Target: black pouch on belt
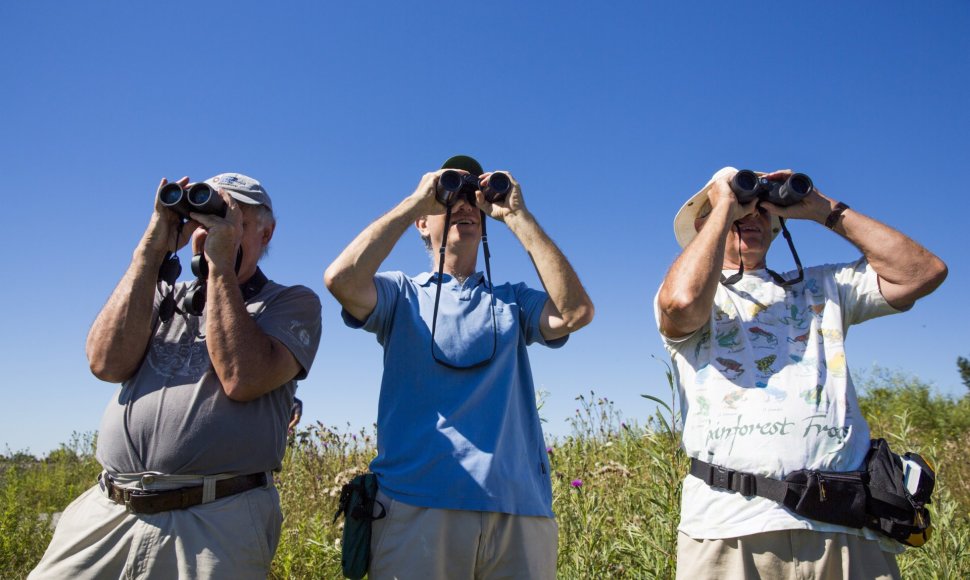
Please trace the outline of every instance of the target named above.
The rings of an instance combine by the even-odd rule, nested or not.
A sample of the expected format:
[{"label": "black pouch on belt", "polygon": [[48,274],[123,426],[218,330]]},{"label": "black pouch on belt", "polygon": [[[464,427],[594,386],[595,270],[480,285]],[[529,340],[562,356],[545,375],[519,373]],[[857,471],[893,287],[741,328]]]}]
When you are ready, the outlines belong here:
[{"label": "black pouch on belt", "polygon": [[[378,485],[376,475],[372,473],[366,473],[355,477],[342,487],[338,509],[334,517],[335,522],[341,513],[345,516],[342,543],[342,570],[345,577],[354,580],[359,580],[366,574],[369,566],[372,521],[385,517],[386,509],[377,499]],[[374,515],[375,504],[380,506],[380,514]]]},{"label": "black pouch on belt", "polygon": [[796,513],[815,520],[856,528],[866,527],[868,520],[866,512],[866,495],[865,487],[869,477],[866,471],[838,472],[825,472],[806,470],[800,470],[791,473],[783,480],[789,484],[788,493],[783,504]]}]

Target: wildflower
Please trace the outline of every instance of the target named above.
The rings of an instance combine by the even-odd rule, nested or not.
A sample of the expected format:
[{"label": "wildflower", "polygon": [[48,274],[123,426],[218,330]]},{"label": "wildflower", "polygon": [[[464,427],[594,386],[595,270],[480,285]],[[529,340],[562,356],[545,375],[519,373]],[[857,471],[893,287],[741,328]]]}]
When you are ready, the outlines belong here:
[{"label": "wildflower", "polygon": [[553,454],[554,452],[554,448],[552,447],[547,447],[546,450],[547,454]]},{"label": "wildflower", "polygon": [[578,478],[573,480],[572,480],[570,484],[571,486],[578,489],[582,487],[583,485],[583,480]]}]

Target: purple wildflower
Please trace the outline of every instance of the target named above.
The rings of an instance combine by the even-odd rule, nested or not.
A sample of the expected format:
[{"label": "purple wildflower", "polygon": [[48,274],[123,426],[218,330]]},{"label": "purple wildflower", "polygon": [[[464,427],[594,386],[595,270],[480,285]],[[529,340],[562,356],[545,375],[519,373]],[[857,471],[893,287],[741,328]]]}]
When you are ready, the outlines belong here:
[{"label": "purple wildflower", "polygon": [[580,489],[583,485],[583,480],[581,479],[575,479],[571,481],[570,485],[575,488]]}]

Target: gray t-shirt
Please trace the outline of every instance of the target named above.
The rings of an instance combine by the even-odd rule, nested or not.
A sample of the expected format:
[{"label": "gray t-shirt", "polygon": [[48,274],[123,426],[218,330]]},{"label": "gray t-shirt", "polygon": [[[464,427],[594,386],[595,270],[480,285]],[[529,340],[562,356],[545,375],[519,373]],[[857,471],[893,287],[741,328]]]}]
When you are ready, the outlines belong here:
[{"label": "gray t-shirt", "polygon": [[[297,377],[258,399],[247,402],[232,401],[224,392],[210,361],[205,334],[205,312],[199,317],[176,313],[169,322],[157,323],[158,304],[170,288],[166,285],[156,294],[154,319],[158,326],[141,366],[108,403],[100,427],[97,454],[98,460],[109,473],[137,473],[149,471],[171,474],[209,475],[218,473],[245,474],[275,469],[280,466],[285,449],[286,432],[297,381],[304,378],[311,367],[321,336],[321,306],[314,291],[302,286],[285,287],[269,280],[260,291],[246,302],[246,308],[262,331],[285,345],[303,368]],[[175,292],[176,303],[180,303],[191,284],[178,283]]]}]

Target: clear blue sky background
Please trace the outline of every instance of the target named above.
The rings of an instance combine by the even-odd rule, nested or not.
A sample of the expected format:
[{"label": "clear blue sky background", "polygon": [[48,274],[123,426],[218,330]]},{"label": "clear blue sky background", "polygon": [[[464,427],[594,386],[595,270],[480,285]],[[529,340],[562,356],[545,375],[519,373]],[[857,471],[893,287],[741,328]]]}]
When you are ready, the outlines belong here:
[{"label": "clear blue sky background", "polygon": [[[278,282],[307,284],[322,296],[325,330],[315,365],[299,389],[308,419],[333,424],[371,425],[376,413],[382,353],[371,335],[342,326],[337,305],[322,285],[322,271],[356,233],[411,192],[422,174],[457,152],[473,154],[489,169],[508,169],[520,180],[530,208],[572,261],[597,306],[597,318],[561,351],[531,350],[537,387],[548,390],[547,432],[565,435],[577,395],[591,389],[614,400],[626,416],[643,420],[654,408],[640,393],[665,396],[664,351],[652,322],[651,300],[678,249],[670,227],[675,210],[723,164],[756,169],[794,168],[810,174],[823,192],[903,230],[943,257],[951,271],[943,287],[909,313],[856,327],[848,340],[850,366],[858,372],[877,364],[908,371],[957,396],[965,392],[954,366],[958,355],[970,355],[967,295],[970,50],[970,5],[965,2],[479,2],[108,2],[5,2],[0,5],[0,171],[5,227],[0,420],[0,447],[46,453],[77,431],[93,431],[115,387],[90,376],[83,350],[88,327],[123,272],[149,217],[160,177],[201,179],[229,170],[260,178],[274,198],[280,225],[263,269]],[[857,250],[816,224],[801,222],[791,228],[805,264],[854,259]],[[531,263],[507,229],[495,225],[493,271],[495,278],[539,284]],[[416,274],[428,264],[417,233],[408,233],[384,265]],[[792,266],[785,244],[776,244],[768,263],[778,270]]]}]

